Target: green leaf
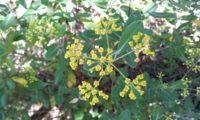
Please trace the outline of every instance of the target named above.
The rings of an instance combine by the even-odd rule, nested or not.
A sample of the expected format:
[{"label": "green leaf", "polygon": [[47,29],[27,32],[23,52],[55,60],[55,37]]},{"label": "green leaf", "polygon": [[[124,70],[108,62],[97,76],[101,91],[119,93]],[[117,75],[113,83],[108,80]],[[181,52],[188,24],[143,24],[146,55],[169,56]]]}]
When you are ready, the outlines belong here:
[{"label": "green leaf", "polygon": [[24,13],[23,17],[24,15],[25,17],[28,16],[34,15],[38,12],[37,11],[33,9],[29,9]]},{"label": "green leaf", "polygon": [[7,15],[1,24],[1,29],[4,30],[8,29],[10,27],[16,23],[16,21],[15,17],[13,13],[11,13]]},{"label": "green leaf", "polygon": [[6,85],[7,85],[9,89],[14,89],[16,85],[15,84],[12,80],[8,80],[7,82],[6,80]]},{"label": "green leaf", "polygon": [[71,69],[68,69],[66,73],[67,81],[66,83],[68,88],[74,87],[72,86],[77,83],[76,82],[76,80],[77,82],[76,77],[74,73]]},{"label": "green leaf", "polygon": [[126,27],[128,26],[133,22],[138,20],[142,20],[143,19],[140,12],[138,11],[134,11],[129,17],[124,26],[124,28],[128,28]]},{"label": "green leaf", "polygon": [[169,84],[169,89],[172,90],[181,89],[185,87],[184,82],[185,81],[180,80],[178,81],[176,81]]},{"label": "green leaf", "polygon": [[104,111],[101,115],[101,116],[100,120],[113,120],[109,113]]},{"label": "green leaf", "polygon": [[41,89],[45,87],[46,85],[47,87],[47,83],[45,83],[41,81],[36,81],[34,82],[29,84],[29,89],[34,90]]},{"label": "green leaf", "polygon": [[82,111],[75,112],[75,113],[74,117],[75,115],[75,120],[83,120],[84,116],[84,112],[83,111]]},{"label": "green leaf", "polygon": [[5,15],[9,13],[9,8],[5,5],[4,4],[0,4],[0,9],[4,12],[1,12],[1,14]]},{"label": "green leaf", "polygon": [[118,120],[130,120],[130,116],[131,114],[129,110],[127,109],[122,112],[120,114],[118,118]]},{"label": "green leaf", "polygon": [[22,86],[26,86],[28,83],[28,81],[22,77],[19,77],[15,76],[11,78],[13,79],[12,80],[19,84],[24,85]]},{"label": "green leaf", "polygon": [[183,4],[181,3],[183,2],[178,1],[180,2],[176,2],[173,0],[169,0],[170,4],[178,7],[184,10],[185,10],[189,9]]},{"label": "green leaf", "polygon": [[6,104],[7,100],[7,95],[6,94],[2,94],[0,97],[0,107],[6,107],[6,106],[7,102]]},{"label": "green leaf", "polygon": [[152,16],[158,18],[175,18],[177,16],[173,13],[169,13],[155,12],[150,12],[152,13],[148,13]]},{"label": "green leaf", "polygon": [[6,39],[7,40],[10,42],[14,41],[14,39],[16,36],[16,31],[11,31],[7,34]]},{"label": "green leaf", "polygon": [[151,116],[153,120],[160,120],[160,118],[162,115],[163,110],[157,105],[153,106],[152,109]]},{"label": "green leaf", "polygon": [[41,0],[41,3],[47,6],[49,5],[49,0]]},{"label": "green leaf", "polygon": [[58,60],[57,58],[56,72],[55,72],[54,76],[56,83],[61,83],[59,82],[64,81],[64,72],[66,69],[65,63],[66,65],[65,60],[63,56],[59,56]]},{"label": "green leaf", "polygon": [[137,32],[142,32],[144,28],[143,29],[143,24],[141,20],[136,20],[138,21],[135,21],[128,25],[123,32],[119,43],[118,46],[116,54],[117,55],[121,52],[125,50],[125,48],[129,48],[127,46],[129,45],[127,44],[130,39],[131,39],[133,35],[139,33]]},{"label": "green leaf", "polygon": [[47,60],[51,60],[56,54],[59,48],[56,44],[54,44],[52,45],[47,48],[47,52],[45,56],[46,61]]},{"label": "green leaf", "polygon": [[32,0],[18,0],[17,3],[25,7],[25,8],[29,8],[32,2]]},{"label": "green leaf", "polygon": [[131,54],[129,56],[128,54],[125,58],[125,59],[127,63],[130,67],[135,68],[137,64],[134,62],[134,59],[137,57],[135,55]]},{"label": "green leaf", "polygon": [[66,31],[66,25],[59,25],[58,28],[58,33],[56,37],[56,39],[57,39],[64,35]]},{"label": "green leaf", "polygon": [[3,47],[2,49],[0,46],[0,55],[4,53]]}]

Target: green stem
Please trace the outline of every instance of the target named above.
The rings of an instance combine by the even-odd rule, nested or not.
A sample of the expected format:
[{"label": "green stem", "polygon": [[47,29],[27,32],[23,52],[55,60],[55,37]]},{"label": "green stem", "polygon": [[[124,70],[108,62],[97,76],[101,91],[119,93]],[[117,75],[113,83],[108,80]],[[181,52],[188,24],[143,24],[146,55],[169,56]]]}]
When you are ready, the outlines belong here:
[{"label": "green stem", "polygon": [[106,34],[107,46],[107,48],[109,48],[109,44],[108,35]]},{"label": "green stem", "polygon": [[134,51],[135,50],[133,50],[129,52],[113,60],[112,62],[114,62],[128,55]]},{"label": "green stem", "polygon": [[126,77],[117,67],[113,64],[110,65],[113,66],[125,79]]}]

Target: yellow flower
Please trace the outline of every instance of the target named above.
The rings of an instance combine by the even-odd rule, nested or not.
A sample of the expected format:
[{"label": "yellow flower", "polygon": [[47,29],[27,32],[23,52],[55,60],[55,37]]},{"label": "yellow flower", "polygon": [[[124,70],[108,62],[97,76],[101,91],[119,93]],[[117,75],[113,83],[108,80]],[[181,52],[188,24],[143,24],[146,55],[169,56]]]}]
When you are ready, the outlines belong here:
[{"label": "yellow flower", "polygon": [[134,62],[138,63],[140,60],[138,57],[134,59]]},{"label": "yellow flower", "polygon": [[94,86],[97,87],[99,86],[99,81],[94,81]]},{"label": "yellow flower", "polygon": [[108,54],[110,54],[114,51],[112,49],[108,48],[107,51]]},{"label": "yellow flower", "polygon": [[124,92],[128,92],[129,88],[129,87],[130,86],[126,85],[123,90]]},{"label": "yellow flower", "polygon": [[92,63],[91,59],[90,61],[89,59],[87,62],[87,66],[88,64],[90,66]]},{"label": "yellow flower", "polygon": [[80,40],[76,39],[75,39],[73,44],[69,45],[67,45],[66,50],[65,56],[64,54],[65,59],[70,59],[70,60],[69,64],[72,69],[75,70],[78,66],[78,64],[82,65],[84,62],[82,51],[83,50],[83,46],[80,42]]},{"label": "yellow flower", "polygon": [[102,56],[100,59],[100,62],[103,63],[106,61],[106,57]]},{"label": "yellow flower", "polygon": [[109,55],[107,59],[109,62],[112,62],[113,59],[111,55]]},{"label": "yellow flower", "polygon": [[106,71],[109,73],[111,73],[113,71],[113,67],[109,65],[106,67]]},{"label": "yellow flower", "polygon": [[90,51],[90,53],[92,60],[87,60],[87,64],[90,66],[93,65],[92,68],[89,68],[89,71],[92,73],[94,70],[100,73],[98,74],[101,76],[109,75],[113,70],[113,67],[111,65],[113,60],[112,55],[111,55],[113,50],[109,48],[106,50],[107,52],[106,54],[102,54],[104,53],[104,48],[100,47],[99,48],[97,51],[93,50]]},{"label": "yellow flower", "polygon": [[84,64],[84,60],[82,59],[80,59],[79,62],[80,65]]},{"label": "yellow flower", "polygon": [[138,49],[139,49],[143,46],[141,44],[137,44],[136,47]]},{"label": "yellow flower", "polygon": [[144,79],[144,74],[141,74],[136,77],[139,79]]},{"label": "yellow flower", "polygon": [[131,100],[135,100],[136,98],[135,93],[134,95],[133,91],[130,91],[129,96],[129,97]]},{"label": "yellow flower", "polygon": [[131,80],[128,78],[126,78],[125,81],[126,84],[129,84]]},{"label": "yellow flower", "polygon": [[146,81],[142,81],[141,83],[140,81],[140,85],[146,87],[147,84]]},{"label": "yellow flower", "polygon": [[108,100],[109,96],[105,94],[104,93],[102,97],[106,100]]},{"label": "yellow flower", "polygon": [[135,85],[135,89],[138,91],[142,89],[141,88],[138,84],[136,87]]},{"label": "yellow flower", "polygon": [[[133,51],[137,58],[136,58],[133,60],[137,63],[140,61],[138,57],[139,57],[139,53],[141,52],[146,55],[149,56],[155,56],[155,52],[154,52],[149,49],[150,47],[150,42],[149,44],[150,40],[150,36],[146,34],[141,34],[143,33],[139,32],[135,35],[133,35],[133,40],[128,42],[129,45],[131,49],[135,50]],[[141,39],[143,40],[140,40]]]},{"label": "yellow flower", "polygon": [[136,86],[139,82],[137,78],[133,80],[133,82]]},{"label": "yellow flower", "polygon": [[106,33],[106,29],[102,29],[101,32],[102,35],[105,35]]},{"label": "yellow flower", "polygon": [[100,35],[110,34],[114,31],[122,31],[122,27],[115,24],[114,19],[111,18],[107,20],[108,19],[100,18],[100,22],[99,20],[96,24],[97,25],[95,29],[94,28],[95,34]]},{"label": "yellow flower", "polygon": [[98,50],[99,53],[103,53],[104,49],[103,47],[100,47]]},{"label": "yellow flower", "polygon": [[96,89],[92,89],[91,93],[93,94],[91,95],[96,95],[97,94],[97,90]]},{"label": "yellow flower", "polygon": [[143,41],[147,41],[150,40],[150,35],[149,37],[146,33],[143,38]]},{"label": "yellow flower", "polygon": [[105,76],[106,75],[105,71],[101,70],[103,71],[100,71],[99,75],[101,76]]},{"label": "yellow flower", "polygon": [[98,89],[97,87],[99,86],[99,81],[94,81],[93,86],[89,83],[85,81],[82,81],[82,85],[79,85],[78,88],[82,96],[83,100],[86,100],[84,101],[88,100],[91,105],[95,105],[100,102],[99,99],[101,96],[104,100],[108,100],[109,96],[103,92],[104,91]]},{"label": "yellow flower", "polygon": [[129,92],[129,95],[128,95],[131,100],[135,100],[136,98],[135,94],[134,93],[133,89],[134,87],[136,91],[138,91],[141,96],[144,94],[144,88],[145,88],[147,83],[146,82],[144,79],[144,75],[142,74],[138,75],[137,74],[136,78],[131,81],[131,79],[127,78],[126,78],[124,82],[125,82],[125,85],[123,89],[120,93],[120,96],[123,97]]},{"label": "yellow flower", "polygon": [[133,48],[133,41],[131,41],[129,42],[128,43],[131,48]]},{"label": "yellow flower", "polygon": [[101,71],[102,68],[101,65],[97,65],[96,67],[95,65],[95,70],[97,71]]},{"label": "yellow flower", "polygon": [[125,92],[123,90],[121,93],[120,91],[120,96],[123,97],[125,96]]},{"label": "yellow flower", "polygon": [[144,92],[143,90],[138,90],[138,92],[139,92],[141,96],[145,93]]}]

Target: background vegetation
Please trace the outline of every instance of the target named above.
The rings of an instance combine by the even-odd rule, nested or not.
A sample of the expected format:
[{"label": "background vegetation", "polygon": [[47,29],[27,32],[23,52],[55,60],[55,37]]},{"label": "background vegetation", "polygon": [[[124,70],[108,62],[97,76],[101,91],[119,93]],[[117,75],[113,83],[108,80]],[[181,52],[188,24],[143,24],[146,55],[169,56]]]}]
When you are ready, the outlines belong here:
[{"label": "background vegetation", "polygon": [[[15,0],[1,0],[0,3],[0,108],[0,119],[5,120],[53,119],[74,120],[91,120],[95,119],[106,120],[171,120],[175,119],[186,120],[198,120],[200,116],[200,34],[199,30],[200,26],[200,1],[196,0]],[[112,50],[110,59],[108,56],[105,61],[93,65],[93,67],[100,64],[102,68],[96,67],[92,70],[90,70],[90,55],[92,56],[91,50],[96,51],[95,54],[103,56],[106,50],[109,54],[108,48]],[[94,85],[94,89],[103,91],[102,98],[99,94],[98,101],[84,98],[83,81],[87,81],[86,89]],[[144,75],[144,78],[140,76],[144,82],[140,84],[142,88],[133,86],[127,90],[133,90],[134,94],[129,95],[124,88],[130,81],[124,78],[129,78],[135,81],[139,75]],[[106,75],[102,75],[101,69],[105,69]],[[78,48],[81,53],[80,57],[76,52]],[[148,42],[142,41],[145,35]],[[137,38],[139,42],[133,43]],[[110,23],[115,25],[109,27]],[[98,79],[101,83],[96,82]],[[91,60],[95,60],[93,56]],[[74,58],[76,62],[72,62]]]}]

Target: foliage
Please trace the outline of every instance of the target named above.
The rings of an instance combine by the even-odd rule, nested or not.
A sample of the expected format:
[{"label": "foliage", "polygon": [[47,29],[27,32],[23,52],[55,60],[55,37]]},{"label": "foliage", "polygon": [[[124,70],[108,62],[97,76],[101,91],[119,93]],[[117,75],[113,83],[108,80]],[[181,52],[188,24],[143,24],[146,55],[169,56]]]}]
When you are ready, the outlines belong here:
[{"label": "foliage", "polygon": [[[53,119],[54,117],[62,119],[88,120],[92,119],[109,120],[146,120],[150,119],[154,120],[191,119],[197,120],[200,116],[200,54],[200,42],[199,38],[200,18],[198,18],[197,12],[200,8],[198,0],[111,0],[70,0],[66,2],[66,0],[23,0],[13,1],[8,1],[0,2],[0,91],[0,119],[4,120],[17,119]],[[54,109],[58,109],[58,114],[54,115],[50,113]],[[37,111],[35,106],[40,107]]]}]

